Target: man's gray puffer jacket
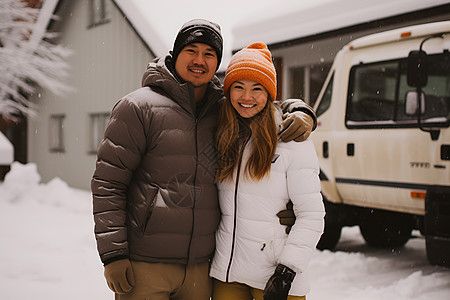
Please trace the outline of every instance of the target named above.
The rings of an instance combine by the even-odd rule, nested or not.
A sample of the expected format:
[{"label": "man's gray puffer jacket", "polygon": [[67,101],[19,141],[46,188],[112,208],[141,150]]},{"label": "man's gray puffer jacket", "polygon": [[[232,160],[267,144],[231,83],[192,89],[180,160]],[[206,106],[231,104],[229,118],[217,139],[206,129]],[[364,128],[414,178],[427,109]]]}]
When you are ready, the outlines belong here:
[{"label": "man's gray puffer jacket", "polygon": [[209,83],[204,103],[197,113],[193,86],[188,83],[180,84],[167,68],[165,62],[170,56],[149,64],[143,78],[143,87],[123,97],[113,108],[104,139],[99,147],[95,173],[92,179],[93,204],[96,240],[101,260],[106,264],[117,259],[128,258],[141,261],[192,264],[206,261],[213,256],[215,244],[215,234],[220,216],[216,187],[214,181],[216,166],[215,133],[217,125],[219,102],[223,97],[220,83],[216,77]]}]

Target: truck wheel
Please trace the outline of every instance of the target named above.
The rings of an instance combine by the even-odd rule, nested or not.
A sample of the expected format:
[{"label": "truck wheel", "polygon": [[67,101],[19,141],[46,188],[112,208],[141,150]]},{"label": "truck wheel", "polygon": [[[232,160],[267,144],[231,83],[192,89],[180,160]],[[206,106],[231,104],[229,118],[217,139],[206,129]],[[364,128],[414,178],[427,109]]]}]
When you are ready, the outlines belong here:
[{"label": "truck wheel", "polygon": [[340,224],[325,221],[324,231],[316,247],[317,249],[322,250],[333,250],[334,248],[337,244],[339,240],[341,235],[342,227]]},{"label": "truck wheel", "polygon": [[444,188],[438,187],[429,189],[425,201],[425,229],[427,260],[431,263],[429,264],[450,267],[450,188]]},{"label": "truck wheel", "polygon": [[342,225],[339,218],[340,218],[346,215],[345,211],[343,210],[341,206],[330,202],[324,197],[324,205],[326,213],[324,220],[325,222],[324,231],[316,247],[317,249],[322,250],[333,250],[337,244],[340,238],[342,229]]},{"label": "truck wheel", "polygon": [[427,258],[430,264],[442,266],[450,268],[450,239],[442,239],[431,236],[426,236],[426,250]]},{"label": "truck wheel", "polygon": [[379,248],[393,248],[400,247],[406,244],[410,237],[414,226],[414,221],[412,217],[407,215],[391,212],[371,211],[361,223],[359,226],[361,233],[368,245]]}]

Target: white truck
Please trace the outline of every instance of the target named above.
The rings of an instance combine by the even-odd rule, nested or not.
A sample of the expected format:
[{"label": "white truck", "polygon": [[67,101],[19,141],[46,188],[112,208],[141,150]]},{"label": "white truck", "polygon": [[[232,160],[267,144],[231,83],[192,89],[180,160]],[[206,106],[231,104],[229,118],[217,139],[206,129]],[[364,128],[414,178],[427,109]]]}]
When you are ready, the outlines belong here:
[{"label": "white truck", "polygon": [[318,249],[332,249],[338,243],[342,227],[358,225],[365,240],[371,246],[396,248],[404,245],[409,239],[414,229],[418,229],[425,237],[428,262],[432,264],[450,267],[450,52],[450,20],[408,27],[374,34],[357,39],[343,47],[337,54],[314,107],[318,116],[318,126],[312,136],[320,161],[322,190],[326,211],[324,234],[318,244]]}]

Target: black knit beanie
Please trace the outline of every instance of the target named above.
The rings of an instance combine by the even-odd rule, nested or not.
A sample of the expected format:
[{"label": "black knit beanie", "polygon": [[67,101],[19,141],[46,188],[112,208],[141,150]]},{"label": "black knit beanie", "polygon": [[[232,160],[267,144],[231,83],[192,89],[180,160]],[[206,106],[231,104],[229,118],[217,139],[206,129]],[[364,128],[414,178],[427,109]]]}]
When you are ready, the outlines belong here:
[{"label": "black knit beanie", "polygon": [[223,39],[221,33],[221,29],[219,25],[213,22],[203,19],[194,19],[187,22],[183,25],[178,33],[174,43],[172,54],[172,62],[174,66],[176,61],[179,54],[184,47],[190,44],[195,43],[204,43],[209,45],[216,50],[217,58],[217,66],[216,71],[219,66],[221,62],[223,50]]}]

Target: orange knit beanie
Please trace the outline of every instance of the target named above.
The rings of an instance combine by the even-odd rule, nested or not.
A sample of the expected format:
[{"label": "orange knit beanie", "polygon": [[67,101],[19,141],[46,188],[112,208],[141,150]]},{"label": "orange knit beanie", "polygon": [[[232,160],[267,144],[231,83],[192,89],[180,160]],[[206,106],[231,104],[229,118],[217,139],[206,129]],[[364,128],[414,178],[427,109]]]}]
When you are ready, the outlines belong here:
[{"label": "orange knit beanie", "polygon": [[227,94],[229,89],[233,82],[244,79],[253,80],[263,85],[268,92],[272,100],[276,100],[277,90],[276,71],[272,61],[271,53],[268,49],[266,44],[262,43],[254,43],[234,54],[226,71],[224,82],[224,93]]}]

